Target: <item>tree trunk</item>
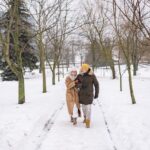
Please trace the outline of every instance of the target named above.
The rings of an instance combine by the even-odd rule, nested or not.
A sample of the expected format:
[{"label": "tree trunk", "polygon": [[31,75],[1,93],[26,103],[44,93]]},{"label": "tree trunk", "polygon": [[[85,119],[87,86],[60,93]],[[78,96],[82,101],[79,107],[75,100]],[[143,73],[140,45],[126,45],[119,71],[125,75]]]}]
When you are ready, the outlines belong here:
[{"label": "tree trunk", "polygon": [[69,64],[71,63],[67,63],[66,68],[67,73],[69,70],[70,65]]},{"label": "tree trunk", "polygon": [[45,64],[45,51],[43,45],[42,36],[40,33],[40,44],[39,42],[40,46],[39,44],[40,50],[40,59],[41,63],[40,61],[41,65],[42,74],[43,86],[43,93],[46,93],[47,92],[46,83],[46,77]]},{"label": "tree trunk", "polygon": [[132,104],[136,104],[136,102],[133,89],[132,77],[131,72],[131,68],[129,63],[128,65],[127,68],[128,66],[128,71],[129,81],[130,95],[131,96]]},{"label": "tree trunk", "polygon": [[25,91],[24,78],[23,69],[22,62],[21,51],[20,49],[20,53],[19,51],[17,55],[18,69],[18,75],[17,73],[18,81],[19,83],[17,84],[19,84],[18,89],[19,92],[17,93],[19,94],[18,97],[18,104],[22,104],[25,103]]},{"label": "tree trunk", "polygon": [[18,89],[18,104],[22,104],[25,103],[25,94],[24,79],[23,69],[22,56],[22,52],[24,50],[19,47],[20,44],[19,37],[20,32],[19,34],[19,25],[20,27],[19,21],[20,23],[19,14],[19,1],[16,0],[16,1],[15,5],[16,3],[15,13],[16,21],[15,19],[16,23],[15,21],[16,28],[15,26],[16,29],[14,33],[13,32],[14,38],[14,46],[16,54],[17,66],[18,73],[17,75],[19,84]]},{"label": "tree trunk", "polygon": [[45,68],[45,64],[46,63],[42,62],[42,71],[43,77],[42,75],[43,81],[43,93],[46,93],[47,92],[46,83],[46,75]]},{"label": "tree trunk", "polygon": [[41,58],[41,53],[40,55],[40,64],[39,69],[39,73],[42,73],[42,64],[41,61],[42,63]]},{"label": "tree trunk", "polygon": [[52,75],[52,84],[55,85],[56,84],[55,79],[56,77],[55,72],[55,68],[53,68]]},{"label": "tree trunk", "polygon": [[132,41],[133,40],[132,44],[133,52],[132,60],[133,66],[133,75],[136,76],[137,75],[138,63],[138,41],[137,32],[133,32],[133,36],[132,39],[133,37]]},{"label": "tree trunk", "polygon": [[113,66],[111,63],[110,67],[112,72],[112,78],[115,79],[116,79],[115,67],[113,63]]},{"label": "tree trunk", "polygon": [[22,104],[25,103],[25,90],[24,79],[23,72],[20,72],[20,75],[18,77],[18,91],[19,99],[18,104]]},{"label": "tree trunk", "polygon": [[122,84],[122,79],[121,68],[119,60],[118,62],[119,73],[120,85],[120,91],[122,92],[123,89]]},{"label": "tree trunk", "polygon": [[92,67],[93,73],[95,70],[95,66],[96,62],[94,61],[96,61],[95,50],[95,42],[91,44],[91,48],[92,56]]},{"label": "tree trunk", "polygon": [[133,75],[136,76],[137,74],[138,66],[137,53],[137,46],[136,48],[134,47],[132,59],[133,67]]},{"label": "tree trunk", "polygon": [[108,51],[104,49],[104,56],[106,60],[106,61],[108,64],[112,72],[112,79],[116,79],[116,75],[115,68],[114,61],[112,57],[113,57],[112,54],[112,52],[106,52]]},{"label": "tree trunk", "polygon": [[57,70],[58,68],[58,83],[60,80],[60,66],[58,62],[57,68],[58,66]]},{"label": "tree trunk", "polygon": [[137,75],[138,65],[136,62],[133,62],[133,75],[136,76]]},{"label": "tree trunk", "polygon": [[112,79],[116,79],[116,75],[114,62],[112,54],[112,51],[109,51],[111,52],[106,55],[108,55],[108,59],[107,60],[109,61],[109,65],[111,69],[112,73]]},{"label": "tree trunk", "polygon": [[64,64],[62,62],[62,75],[64,79]]}]

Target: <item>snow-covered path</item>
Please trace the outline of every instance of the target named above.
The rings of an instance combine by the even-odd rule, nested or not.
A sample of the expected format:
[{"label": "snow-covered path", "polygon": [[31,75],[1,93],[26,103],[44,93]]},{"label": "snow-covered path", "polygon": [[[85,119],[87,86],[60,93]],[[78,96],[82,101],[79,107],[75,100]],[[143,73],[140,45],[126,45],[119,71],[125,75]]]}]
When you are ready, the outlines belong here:
[{"label": "snow-covered path", "polygon": [[64,104],[63,102],[58,108],[53,111],[53,113],[49,113],[49,111],[47,111],[47,113],[40,117],[38,121],[36,123],[32,131],[29,136],[28,136],[23,139],[22,140],[16,148],[18,150],[28,150],[26,149],[33,150],[39,150],[43,142],[47,137],[48,132],[49,133],[55,122],[55,120],[59,114],[59,112],[60,114],[63,108]]},{"label": "snow-covered path", "polygon": [[105,125],[104,122],[102,114],[98,105],[93,105],[92,110],[93,108],[92,117],[92,121],[91,128],[89,129],[85,128],[85,125],[81,122],[83,121],[82,119],[78,119],[78,124],[75,126],[74,126],[69,122],[69,118],[67,117],[66,104],[60,114],[56,120],[54,125],[53,127],[47,136],[40,149],[41,150],[99,150],[100,148],[103,150],[114,150],[113,147],[112,141],[110,139]]},{"label": "snow-covered path", "polygon": [[[149,101],[150,93],[149,91],[150,87],[150,69],[145,68],[137,77],[134,77],[134,87],[137,103],[138,104],[132,106],[129,91],[128,80],[125,75],[123,82],[123,92],[119,92],[119,79],[113,80],[109,77],[102,77],[98,71],[97,76],[100,83],[100,95],[99,99],[100,105],[97,101],[92,107],[92,121],[90,129],[85,128],[85,126],[82,122],[84,118],[79,118],[77,126],[73,126],[69,121],[70,119],[67,112],[65,97],[65,89],[64,78],[61,82],[54,86],[48,84],[48,92],[45,94],[41,93],[41,77],[37,74],[32,78],[26,79],[26,103],[23,105],[17,105],[17,82],[0,82],[0,92],[1,90],[0,99],[0,150],[85,150],[115,150],[115,148],[118,150],[150,150],[150,121],[149,117],[150,111],[150,99]],[[50,77],[48,82],[50,84]]]}]

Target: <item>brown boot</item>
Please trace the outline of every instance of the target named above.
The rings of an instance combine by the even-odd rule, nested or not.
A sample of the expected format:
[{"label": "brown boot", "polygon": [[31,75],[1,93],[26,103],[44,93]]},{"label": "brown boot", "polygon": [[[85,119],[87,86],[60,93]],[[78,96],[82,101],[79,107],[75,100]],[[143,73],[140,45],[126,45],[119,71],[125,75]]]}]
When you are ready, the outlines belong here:
[{"label": "brown boot", "polygon": [[90,128],[90,120],[88,119],[86,119],[86,128]]},{"label": "brown boot", "polygon": [[84,116],[83,124],[84,123],[86,123],[86,117]]},{"label": "brown boot", "polygon": [[76,125],[77,123],[77,118],[73,118],[73,125]]}]

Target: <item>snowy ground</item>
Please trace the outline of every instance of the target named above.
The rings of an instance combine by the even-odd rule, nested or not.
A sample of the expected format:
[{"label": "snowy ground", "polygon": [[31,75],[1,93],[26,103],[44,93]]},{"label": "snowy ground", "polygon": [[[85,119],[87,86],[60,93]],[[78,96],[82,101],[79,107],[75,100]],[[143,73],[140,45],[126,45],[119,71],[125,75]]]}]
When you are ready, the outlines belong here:
[{"label": "snowy ground", "polygon": [[104,69],[96,71],[100,85],[100,95],[99,99],[95,101],[92,107],[92,123],[90,129],[86,129],[82,121],[83,118],[79,118],[77,126],[74,127],[69,121],[69,115],[68,117],[65,101],[65,85],[63,80],[55,86],[51,86],[50,75],[48,73],[48,91],[46,94],[42,94],[41,89],[41,76],[36,73],[32,76],[26,76],[26,103],[23,105],[17,105],[17,82],[0,82],[0,150],[100,150],[150,150],[150,121],[149,117],[150,111],[150,91],[149,93],[150,85],[150,67],[143,68],[143,66],[138,73],[138,76],[134,78],[134,86],[137,103],[136,105],[131,105],[131,103],[128,86],[128,81],[125,73],[123,81],[123,92],[119,92],[119,79],[113,80],[110,77],[110,72]]}]

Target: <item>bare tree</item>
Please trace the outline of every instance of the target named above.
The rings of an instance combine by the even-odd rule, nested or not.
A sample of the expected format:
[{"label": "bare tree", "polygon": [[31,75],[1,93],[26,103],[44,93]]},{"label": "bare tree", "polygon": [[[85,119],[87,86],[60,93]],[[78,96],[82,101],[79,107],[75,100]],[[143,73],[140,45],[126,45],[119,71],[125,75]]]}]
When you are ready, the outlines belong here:
[{"label": "bare tree", "polygon": [[[63,54],[65,50],[66,40],[71,33],[73,29],[74,30],[75,30],[75,26],[72,27],[71,24],[72,23],[69,17],[68,18],[70,10],[69,7],[71,3],[71,1],[67,0],[63,1],[60,1],[59,3],[59,7],[58,12],[57,12],[52,20],[52,21],[59,16],[59,18],[54,28],[53,28],[47,32],[47,41],[48,45],[47,54],[47,61],[49,65],[52,72],[52,84],[55,85],[56,79],[56,69],[58,66],[58,70],[61,61],[63,57]],[[59,71],[58,74],[59,76]]]},{"label": "bare tree", "polygon": [[[150,7],[150,1],[148,0],[122,0],[124,1],[120,4],[115,0],[113,0],[113,2],[116,6],[116,8],[118,8],[120,12],[134,27],[139,29],[144,34],[142,35],[146,37],[146,38],[150,40],[150,27],[148,21],[150,19],[150,15],[149,11]],[[132,19],[131,14],[133,14],[134,18],[135,19]]]},{"label": "bare tree", "polygon": [[[5,34],[4,35],[3,31],[1,32],[0,33],[0,41],[3,46],[4,44],[3,53],[4,57],[8,65],[13,72],[17,76],[18,80],[18,102],[19,104],[23,104],[25,101],[25,93],[24,76],[22,62],[22,50],[20,46],[19,45],[19,27],[21,24],[19,17],[19,5],[21,2],[21,0],[17,0],[11,1],[11,0],[9,1],[5,1],[4,5],[2,6],[6,6],[7,10],[10,10],[8,11],[10,18],[7,25],[7,30]],[[14,47],[16,55],[16,62],[15,62],[11,59],[10,58],[9,48],[10,42],[10,34],[12,35],[14,42]],[[15,29],[12,28],[12,26],[15,26]]]},{"label": "bare tree", "polygon": [[[82,29],[84,33],[83,33],[87,38],[90,42],[91,44],[92,56],[94,61],[93,68],[93,70],[95,66],[97,61],[95,56],[97,47],[105,59],[107,63],[110,67],[112,72],[112,78],[115,79],[116,77],[115,69],[114,65],[113,54],[113,40],[109,40],[111,39],[111,37],[107,37],[106,32],[108,28],[108,23],[107,18],[105,14],[106,14],[108,10],[106,9],[104,9],[102,2],[96,1],[95,0],[95,4],[92,4],[94,3],[88,1],[86,5],[84,5],[85,13],[83,17],[83,21],[86,22],[88,22]],[[96,46],[99,45],[99,48]]]},{"label": "bare tree", "polygon": [[126,21],[125,24],[118,22],[117,21],[118,18],[117,14],[116,5],[117,4],[113,3],[113,8],[114,24],[114,29],[116,34],[117,44],[118,47],[120,51],[121,50],[125,58],[127,67],[129,83],[130,94],[131,96],[132,104],[135,104],[136,102],[134,94],[132,78],[131,69],[131,63],[132,57],[131,59],[132,43],[131,45],[132,35],[130,33],[128,26],[126,26]]},{"label": "bare tree", "polygon": [[112,2],[114,3],[116,7],[119,11],[124,17],[127,21],[130,26],[130,30],[132,35],[132,56],[133,70],[133,74],[136,75],[136,71],[138,70],[138,64],[144,54],[144,50],[141,54],[141,50],[140,50],[142,42],[140,41],[144,38],[142,37],[147,37],[145,38],[150,39],[149,37],[150,35],[150,30],[149,32],[150,27],[148,23],[149,17],[150,19],[150,14],[148,10],[148,9],[150,6],[148,4],[149,2],[145,0],[124,0],[122,4],[121,2],[121,5],[115,0]]},{"label": "bare tree", "polygon": [[45,0],[33,0],[32,11],[34,12],[33,15],[36,25],[36,35],[37,43],[39,51],[40,65],[40,72],[42,72],[43,88],[43,93],[46,93],[47,90],[46,85],[46,75],[45,64],[46,58],[45,54],[46,42],[46,32],[55,26],[57,21],[57,17],[54,22],[50,23],[51,19],[57,11],[58,10],[59,0],[54,1],[50,2],[49,2]]}]

